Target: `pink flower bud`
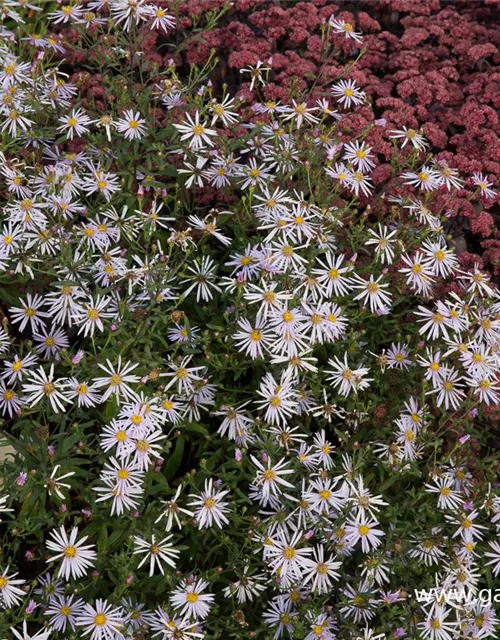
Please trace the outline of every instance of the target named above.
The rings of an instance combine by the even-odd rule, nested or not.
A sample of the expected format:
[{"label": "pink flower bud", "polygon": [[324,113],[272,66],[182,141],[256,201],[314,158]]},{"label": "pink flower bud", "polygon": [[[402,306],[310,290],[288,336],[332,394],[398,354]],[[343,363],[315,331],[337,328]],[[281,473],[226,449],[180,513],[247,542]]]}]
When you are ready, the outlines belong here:
[{"label": "pink flower bud", "polygon": [[73,357],[72,362],[73,365],[78,365],[82,359],[84,355],[84,351],[83,350],[79,350],[75,356]]},{"label": "pink flower bud", "polygon": [[26,614],[30,614],[35,610],[38,605],[34,600],[30,600],[30,601],[25,611]]}]

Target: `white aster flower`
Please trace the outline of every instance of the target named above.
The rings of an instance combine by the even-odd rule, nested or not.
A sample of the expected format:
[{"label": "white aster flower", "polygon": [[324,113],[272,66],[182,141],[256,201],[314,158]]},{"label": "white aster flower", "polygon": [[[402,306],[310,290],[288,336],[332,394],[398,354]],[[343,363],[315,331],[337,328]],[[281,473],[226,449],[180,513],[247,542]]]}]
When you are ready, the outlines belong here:
[{"label": "white aster flower", "polygon": [[181,141],[189,140],[189,147],[195,150],[202,149],[205,145],[214,146],[211,137],[218,135],[216,131],[207,127],[207,123],[200,123],[200,115],[198,110],[195,111],[194,121],[190,114],[186,114],[187,123],[178,124],[174,124],[174,126],[181,134]]},{"label": "white aster flower", "polygon": [[208,587],[208,582],[202,579],[191,582],[184,580],[171,595],[170,600],[172,606],[175,610],[179,610],[181,615],[194,619],[203,620],[208,616],[214,599],[214,595],[202,592]]},{"label": "white aster flower", "polygon": [[135,112],[131,109],[125,111],[122,117],[116,121],[115,126],[119,132],[123,133],[125,138],[130,140],[139,139],[144,136],[146,129],[145,125],[146,121],[141,116],[140,112]]},{"label": "white aster flower", "polygon": [[197,520],[199,529],[212,527],[214,524],[220,528],[229,522],[225,515],[229,512],[228,502],[222,499],[229,493],[229,490],[220,490],[215,486],[212,478],[205,480],[205,487],[200,496],[192,493],[189,497],[193,499],[188,505],[190,507],[195,507],[194,516]]},{"label": "white aster flower", "polygon": [[78,533],[78,528],[74,526],[71,531],[69,537],[63,525],[60,530],[56,530],[51,533],[52,540],[47,541],[47,548],[51,551],[57,554],[47,559],[47,562],[63,559],[58,572],[58,577],[64,576],[67,582],[70,578],[79,579],[86,574],[88,569],[93,566],[93,562],[96,557],[96,553],[92,549],[95,545],[82,545],[88,539],[87,535],[77,541]]},{"label": "white aster flower", "polygon": [[115,640],[124,636],[119,630],[123,627],[125,620],[125,616],[123,611],[120,607],[116,608],[105,600],[96,598],[95,605],[89,603],[85,605],[81,613],[77,616],[76,623],[77,627],[82,627],[82,635],[86,636],[90,634],[90,640]]},{"label": "white aster flower", "polygon": [[164,572],[162,562],[164,562],[174,569],[176,568],[176,561],[180,553],[169,541],[174,537],[170,534],[157,543],[154,535],[152,534],[151,542],[144,540],[138,536],[134,536],[134,547],[133,555],[138,554],[146,554],[137,567],[141,568],[149,558],[150,564],[150,568],[149,572],[150,578],[154,573],[156,565],[163,576]]}]

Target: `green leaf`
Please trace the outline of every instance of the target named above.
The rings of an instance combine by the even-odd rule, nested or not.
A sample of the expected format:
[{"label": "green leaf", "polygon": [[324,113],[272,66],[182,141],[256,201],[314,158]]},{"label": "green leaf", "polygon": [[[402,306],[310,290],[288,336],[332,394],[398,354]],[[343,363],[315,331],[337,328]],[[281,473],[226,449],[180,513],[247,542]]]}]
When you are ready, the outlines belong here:
[{"label": "green leaf", "polygon": [[174,476],[176,472],[179,468],[182,460],[184,450],[185,440],[183,436],[179,436],[176,441],[175,447],[173,453],[169,458],[165,466],[164,471],[164,476],[168,481]]}]

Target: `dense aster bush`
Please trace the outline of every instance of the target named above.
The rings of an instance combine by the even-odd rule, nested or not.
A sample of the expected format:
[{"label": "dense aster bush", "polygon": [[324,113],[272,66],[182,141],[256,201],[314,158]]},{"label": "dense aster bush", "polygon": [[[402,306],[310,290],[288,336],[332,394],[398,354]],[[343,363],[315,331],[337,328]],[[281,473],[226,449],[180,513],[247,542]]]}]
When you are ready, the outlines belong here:
[{"label": "dense aster bush", "polygon": [[[309,640],[407,638],[439,640],[497,637],[499,600],[494,579],[500,573],[498,455],[500,294],[480,259],[457,257],[448,225],[471,208],[480,217],[497,200],[494,173],[478,150],[478,164],[460,165],[460,141],[443,140],[443,151],[436,150],[435,132],[393,101],[391,118],[373,110],[386,75],[368,93],[366,60],[377,56],[387,38],[369,15],[358,11],[355,20],[329,3],[160,3],[114,0],[41,6],[8,0],[2,3],[3,39],[0,49],[1,211],[0,246],[0,402],[2,438],[11,448],[1,468],[0,630],[4,638],[176,639],[205,638],[303,638]],[[424,34],[412,30],[414,43],[425,52]],[[414,13],[424,4],[389,3]],[[282,39],[283,54],[264,48]],[[408,33],[420,20],[414,15],[404,26]],[[255,24],[264,35],[250,42]],[[236,9],[249,18],[234,23]]]}]

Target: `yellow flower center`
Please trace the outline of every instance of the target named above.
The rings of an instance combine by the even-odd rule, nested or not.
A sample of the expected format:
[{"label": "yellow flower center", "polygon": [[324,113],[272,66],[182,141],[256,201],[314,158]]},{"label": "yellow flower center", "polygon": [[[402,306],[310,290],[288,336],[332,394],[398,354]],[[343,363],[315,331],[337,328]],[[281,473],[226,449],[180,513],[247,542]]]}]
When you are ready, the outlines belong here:
[{"label": "yellow flower center", "polygon": [[107,618],[105,614],[103,613],[99,613],[94,617],[94,621],[95,625],[99,627],[103,627],[107,622]]},{"label": "yellow flower center", "polygon": [[144,440],[139,440],[137,441],[136,442],[136,450],[140,452],[146,452],[149,450],[150,446],[148,441]]},{"label": "yellow flower center", "polygon": [[291,560],[296,557],[296,550],[292,547],[286,547],[283,552],[283,557],[288,560]]},{"label": "yellow flower center", "polygon": [[276,472],[272,469],[268,469],[263,472],[262,477],[263,477],[265,481],[273,481],[275,480],[277,476]]}]

